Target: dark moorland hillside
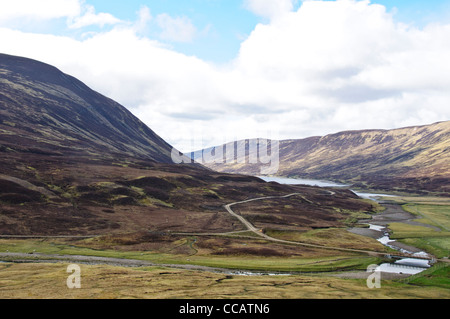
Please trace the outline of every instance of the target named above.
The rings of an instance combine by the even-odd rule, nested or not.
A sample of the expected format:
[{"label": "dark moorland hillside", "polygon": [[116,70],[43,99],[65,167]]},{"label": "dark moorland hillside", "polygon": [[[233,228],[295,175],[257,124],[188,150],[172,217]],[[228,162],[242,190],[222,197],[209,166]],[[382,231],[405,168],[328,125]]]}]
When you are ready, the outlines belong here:
[{"label": "dark moorland hillside", "polygon": [[1,146],[4,151],[14,151],[35,154],[60,155],[70,155],[105,158],[133,157],[167,163],[171,162],[171,146],[163,140],[125,108],[112,100],[92,90],[78,80],[49,65],[37,61],[1,54],[0,59],[0,126],[2,134],[2,142]]},{"label": "dark moorland hillside", "polygon": [[[279,226],[280,220],[294,228],[299,227],[298,220],[303,215],[302,229],[343,225],[349,213],[371,211],[373,207],[346,190],[335,190],[333,197],[321,188],[282,185],[263,182],[260,178],[215,172],[196,164],[173,164],[171,160],[172,147],[122,106],[108,98],[92,90],[78,80],[47,64],[24,58],[0,54],[0,235],[97,235],[127,233],[144,231],[219,232],[245,229],[242,224],[224,210],[223,205],[236,201],[262,196],[301,192],[303,197],[291,203],[281,219],[273,219]],[[271,226],[271,222],[266,220],[265,225]]]}]

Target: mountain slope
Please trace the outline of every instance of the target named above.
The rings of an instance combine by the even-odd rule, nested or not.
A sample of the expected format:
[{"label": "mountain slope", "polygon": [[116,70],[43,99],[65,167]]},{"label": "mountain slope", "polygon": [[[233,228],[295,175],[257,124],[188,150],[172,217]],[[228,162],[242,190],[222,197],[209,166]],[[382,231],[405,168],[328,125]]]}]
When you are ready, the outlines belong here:
[{"label": "mountain slope", "polygon": [[[450,170],[450,121],[446,121],[429,125],[403,128],[391,130],[377,130],[347,131],[320,137],[312,137],[304,139],[279,141],[279,154],[280,160],[279,169],[276,175],[295,177],[333,180],[353,183],[359,186],[368,186],[383,189],[399,189],[405,190],[449,192]],[[258,175],[262,164],[249,164],[225,163],[211,164],[205,163],[205,165],[217,171]],[[201,152],[195,152],[193,157],[201,162],[200,157]],[[248,156],[249,147],[247,146],[246,151]]]},{"label": "mountain slope", "polygon": [[122,106],[110,99],[92,90],[78,80],[60,71],[54,67],[40,62],[24,58],[0,54],[0,140],[3,148],[20,152],[74,155],[79,156],[83,154],[90,157],[132,157],[168,163],[172,161],[170,155],[172,147],[168,144]]},{"label": "mountain slope", "polygon": [[24,58],[0,55],[0,236],[34,235],[45,236],[62,235],[66,236],[126,234],[140,232],[146,234],[139,239],[126,235],[119,245],[139,244],[143,241],[142,249],[147,251],[150,245],[157,245],[162,233],[166,231],[195,232],[223,232],[243,229],[243,225],[223,209],[224,204],[259,196],[273,196],[301,192],[308,200],[298,199],[290,204],[279,217],[266,220],[263,206],[261,213],[265,227],[284,226],[298,229],[299,210],[303,215],[302,230],[317,227],[331,227],[343,225],[350,211],[371,211],[372,205],[362,201],[349,190],[337,190],[332,197],[321,188],[282,185],[265,182],[256,177],[218,173],[199,165],[173,163],[171,159],[171,147],[121,105],[95,92],[79,81],[46,64]]}]

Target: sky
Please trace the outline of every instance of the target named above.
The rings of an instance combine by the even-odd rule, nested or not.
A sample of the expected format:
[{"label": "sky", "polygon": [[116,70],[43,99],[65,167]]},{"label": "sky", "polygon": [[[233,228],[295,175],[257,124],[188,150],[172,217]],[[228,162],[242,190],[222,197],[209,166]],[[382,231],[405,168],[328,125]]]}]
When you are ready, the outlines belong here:
[{"label": "sky", "polygon": [[95,90],[119,102],[172,145],[184,152],[247,138],[293,139],[359,129],[389,129],[415,125],[422,125],[450,119],[450,0],[375,0],[331,0],[134,0],[122,1],[100,0],[0,0],[0,52],[27,57],[51,64],[81,80]]}]

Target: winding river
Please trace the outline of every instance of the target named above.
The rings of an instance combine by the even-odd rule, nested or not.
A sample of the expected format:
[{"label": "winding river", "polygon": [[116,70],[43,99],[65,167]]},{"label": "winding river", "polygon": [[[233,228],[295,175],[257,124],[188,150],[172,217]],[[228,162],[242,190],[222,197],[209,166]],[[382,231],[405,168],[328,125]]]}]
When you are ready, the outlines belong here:
[{"label": "winding river", "polygon": [[[372,237],[376,239],[384,245],[398,251],[409,253],[418,257],[427,257],[428,254],[413,247],[406,247],[398,244],[396,241],[389,238],[389,231],[386,225],[377,225],[375,221],[367,221],[369,228],[367,233],[367,229],[358,228],[351,230],[352,232],[363,235],[370,233]],[[391,263],[383,263],[378,266],[376,271],[389,273],[404,274],[411,274],[409,275],[420,273],[431,266],[427,260],[415,258],[403,258]],[[350,187],[346,185],[323,180],[301,179],[278,177],[256,176],[267,182],[276,182],[282,184],[288,184],[293,185],[297,184],[324,187]],[[392,197],[395,195],[359,192],[351,190],[357,195],[362,198],[378,201],[382,197]]]}]

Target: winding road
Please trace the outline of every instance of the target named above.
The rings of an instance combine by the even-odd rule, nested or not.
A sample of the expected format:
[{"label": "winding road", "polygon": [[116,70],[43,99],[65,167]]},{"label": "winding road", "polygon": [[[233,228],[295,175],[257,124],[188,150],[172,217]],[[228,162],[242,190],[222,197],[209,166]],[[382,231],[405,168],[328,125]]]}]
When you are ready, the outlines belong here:
[{"label": "winding road", "polygon": [[[270,196],[255,198],[237,202],[235,202],[225,205],[224,207],[229,213],[240,221],[248,230],[261,237],[269,241],[286,244],[293,245],[310,247],[314,248],[327,249],[341,251],[363,253],[368,254],[374,256],[385,256],[386,252],[346,248],[304,243],[301,242],[284,240],[272,237],[264,233],[263,233],[262,229],[257,228],[242,216],[234,212],[231,207],[232,206],[259,200],[278,198],[287,198],[293,196],[301,196],[299,192],[286,195],[282,196]],[[398,252],[396,255],[401,255],[405,257],[411,257],[412,255]],[[433,258],[429,257],[422,257],[414,256],[414,258],[421,259],[425,259],[429,260]],[[330,196],[336,194],[329,190]],[[302,196],[302,200],[303,199],[309,202],[311,202],[307,199]],[[449,262],[447,259],[441,260],[442,261]]]},{"label": "winding road", "polygon": [[[288,195],[280,196],[270,196],[255,198],[237,202],[235,202],[225,205],[224,208],[233,216],[238,219],[241,223],[245,225],[248,230],[265,239],[269,241],[286,244],[303,246],[326,249],[345,251],[366,253],[370,254],[381,255],[385,255],[385,252],[378,252],[374,251],[353,249],[338,247],[324,246],[315,244],[311,244],[293,241],[284,240],[272,237],[264,233],[263,233],[262,229],[257,228],[242,216],[234,212],[231,207],[232,206],[259,200],[271,199],[276,198],[286,198],[294,196],[301,195],[300,193],[293,193]],[[311,202],[303,197],[302,197],[309,202]]]},{"label": "winding road", "polygon": [[280,196],[269,196],[250,199],[238,202],[234,202],[226,205],[224,207],[229,213],[240,221],[246,226],[248,230],[253,232],[258,235],[267,238],[272,238],[262,233],[262,230],[255,227],[247,220],[242,216],[235,213],[231,208],[231,206],[250,202],[260,200],[278,198],[285,198],[297,195],[302,195],[298,193],[293,193],[288,195]]},{"label": "winding road", "polygon": [[[57,255],[34,253],[19,253],[5,252],[0,254],[0,259],[6,260],[11,259],[15,261],[29,262],[70,261],[92,264],[105,264],[136,267],[143,266],[160,266],[172,268],[221,272],[228,272],[231,270],[204,266],[181,264],[162,264],[141,260],[137,260],[118,258],[90,256],[64,255]],[[230,232],[226,233],[174,233],[172,234],[193,235],[226,235],[249,231],[266,240],[277,243],[316,248],[340,251],[362,253],[374,256],[385,256],[386,252],[327,246],[284,240],[272,237],[266,234],[260,229],[256,227],[242,216],[233,211],[232,206],[249,202],[267,199],[280,198],[286,198],[294,196],[302,196],[302,199],[311,202],[298,193],[293,193],[288,195],[278,196],[272,196],[260,197],[226,204],[224,207],[228,213],[240,221],[248,229],[243,231]],[[27,238],[35,237],[56,238],[67,237],[65,236],[6,236],[9,237],[17,237]],[[449,263],[449,259],[439,259],[437,260]],[[416,257],[418,259],[431,259],[426,257]],[[331,197],[335,192],[329,191]],[[406,257],[410,255],[397,253]],[[76,236],[66,236],[69,237],[78,237]]]}]

